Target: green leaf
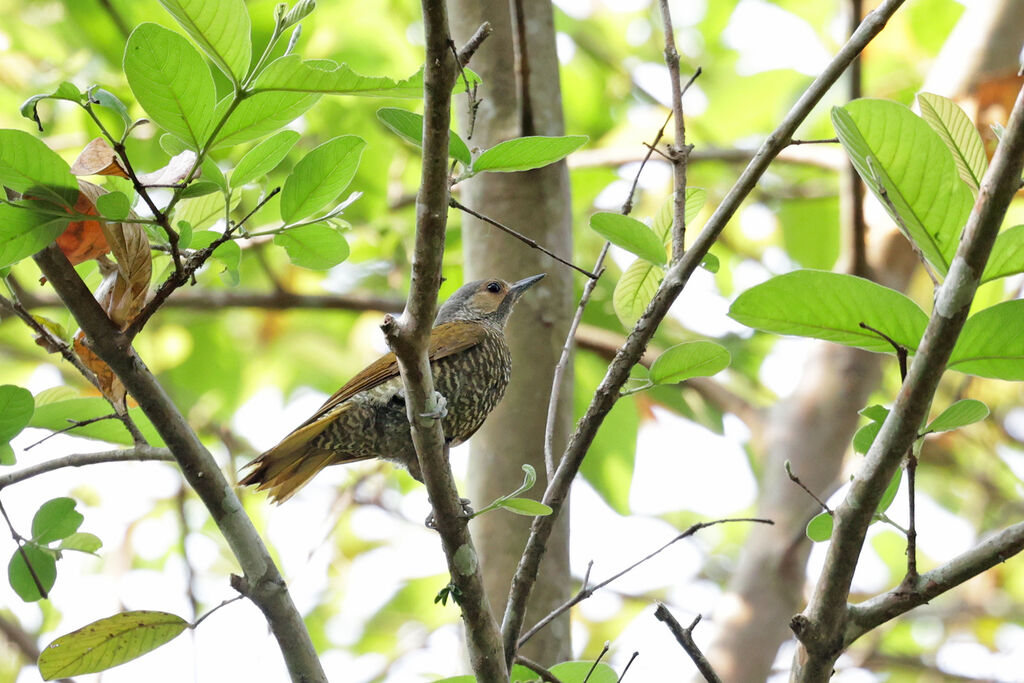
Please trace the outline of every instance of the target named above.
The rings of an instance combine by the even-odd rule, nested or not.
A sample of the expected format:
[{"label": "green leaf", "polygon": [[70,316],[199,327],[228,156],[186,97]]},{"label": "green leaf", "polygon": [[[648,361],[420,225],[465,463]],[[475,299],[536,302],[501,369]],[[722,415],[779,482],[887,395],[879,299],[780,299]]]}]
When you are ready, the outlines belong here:
[{"label": "green leaf", "polygon": [[782,232],[783,244],[790,257],[802,267],[825,270],[831,270],[839,257],[840,251],[839,199],[834,197],[787,199],[780,201],[776,212]]},{"label": "green leaf", "polygon": [[975,193],[979,190],[982,178],[988,166],[988,160],[981,137],[975,126],[959,106],[951,100],[935,94],[920,92],[917,97],[923,118],[939,136],[951,153],[960,177]]},{"label": "green leaf", "polygon": [[699,265],[710,273],[714,274],[718,272],[720,268],[720,262],[717,256],[709,252],[704,255]]},{"label": "green leaf", "polygon": [[78,197],[79,189],[77,180],[71,175],[69,166],[64,160],[41,141],[29,134],[18,130],[0,130],[0,183],[25,196],[41,199],[59,206],[73,207]]},{"label": "green leaf", "polygon": [[[922,120],[905,107],[891,101],[862,99],[831,110],[836,131],[854,166],[865,182],[897,223],[905,226],[910,238],[941,274],[945,275],[959,241],[960,234],[973,204],[972,193],[959,177],[949,151],[935,132]],[[895,210],[895,215],[883,199],[883,188]]]},{"label": "green leaf", "polygon": [[48,501],[41,506],[35,514],[32,523],[32,541],[41,545],[46,545],[54,541],[62,539],[76,532],[78,528],[84,520],[83,515],[75,510],[76,501],[68,497],[58,497]]},{"label": "green leaf", "polygon": [[93,554],[102,547],[102,542],[96,535],[86,532],[76,532],[64,538],[58,547],[61,550],[72,550],[86,553]]},{"label": "green leaf", "polygon": [[208,180],[197,180],[189,183],[179,194],[184,199],[200,197],[219,192],[223,189],[215,182]]},{"label": "green leaf", "polygon": [[[671,245],[671,229],[674,217],[674,192],[662,205],[652,222],[652,229],[666,246]],[[706,201],[706,192],[703,188],[687,186],[686,191],[686,201],[684,209],[684,218],[685,226],[689,229],[694,219]]]},{"label": "green leaf", "polygon": [[[112,412],[109,403],[104,399],[97,397],[82,398],[71,388],[61,386],[41,392],[35,396],[36,407],[28,426],[52,430],[66,429],[72,425],[68,420],[83,421],[107,415]],[[76,436],[95,439],[111,443],[130,446],[135,443],[121,421],[109,419],[74,428],[70,433]],[[150,421],[139,407],[128,409],[130,415],[150,444],[161,448],[165,445]]]},{"label": "green leaf", "polygon": [[[252,96],[244,100],[233,110],[228,119],[216,136],[213,148],[219,148],[236,145],[262,137],[283,127],[310,109],[321,98],[320,94],[277,92],[264,92]],[[214,120],[219,120],[231,104],[232,96],[227,96],[218,103],[214,113]]]},{"label": "green leaf", "polygon": [[202,180],[208,182],[214,183],[220,190],[225,191],[227,188],[227,182],[223,172],[211,156],[206,156],[200,165]]},{"label": "green leaf", "polygon": [[298,266],[314,270],[326,270],[344,261],[349,256],[349,246],[344,237],[335,229],[324,223],[317,223],[287,230],[275,236],[274,243],[285,249],[292,263]]},{"label": "green leaf", "polygon": [[667,261],[665,246],[653,230],[643,223],[633,218],[618,213],[606,212],[599,212],[590,217],[590,227],[596,232],[610,242],[656,265],[664,265]]},{"label": "green leaf", "polygon": [[11,265],[37,252],[55,240],[67,227],[69,220],[3,204],[0,208],[0,268]]},{"label": "green leaf", "polygon": [[39,102],[45,99],[59,99],[77,103],[81,103],[83,95],[74,84],[64,81],[51,93],[34,95],[27,100],[21,105],[20,110],[21,115],[34,121],[37,125],[40,132],[44,130],[38,115],[37,108]]},{"label": "green leaf", "polygon": [[1004,302],[978,312],[967,319],[949,360],[948,368],[969,374],[1007,380],[1024,380],[1024,333],[1024,299]]},{"label": "green leaf", "polygon": [[742,293],[730,307],[729,316],[741,323],[754,328],[776,333],[817,338],[878,352],[892,352],[894,347],[874,333],[860,327],[860,322],[884,333],[911,352],[916,350],[929,318],[915,302],[898,292],[857,276],[812,270],[799,270],[773,278]]},{"label": "green leaf", "polygon": [[486,171],[497,172],[507,172],[524,171],[549,165],[562,159],[586,143],[590,139],[586,136],[560,136],[556,137],[538,136],[529,136],[505,141],[481,153],[473,162],[472,169],[474,173]]},{"label": "green leaf", "polygon": [[731,359],[729,351],[717,343],[706,341],[693,341],[679,344],[669,348],[659,355],[650,368],[649,375],[652,382],[656,384],[678,383],[693,377],[705,377],[714,375],[729,366]]},{"label": "green leaf", "polygon": [[33,415],[35,402],[31,394],[27,389],[14,385],[0,385],[0,443],[5,443],[9,441],[22,431],[29,423]]},{"label": "green leaf", "polygon": [[806,528],[806,534],[808,538],[814,542],[821,542],[829,540],[832,534],[834,521],[832,515],[827,512],[822,512],[811,519]]},{"label": "green leaf", "polygon": [[1018,225],[1005,230],[998,234],[993,245],[990,257],[986,265],[981,280],[982,284],[1003,277],[1024,272],[1024,225]]},{"label": "green leaf", "polygon": [[262,141],[245,154],[231,173],[231,183],[233,187],[240,187],[270,172],[283,160],[300,136],[298,132],[290,130],[283,130]]},{"label": "green leaf", "polygon": [[222,72],[235,83],[242,82],[248,70],[251,56],[250,21],[244,0],[218,0],[214,3],[207,0],[159,0],[161,5],[169,12]]},{"label": "green leaf", "polygon": [[0,443],[0,466],[9,466],[16,463],[16,458],[13,449],[9,443],[3,442],[5,443]]},{"label": "green leaf", "polygon": [[190,624],[177,615],[155,611],[133,611],[119,614],[96,621],[82,628],[58,638],[48,645],[40,655],[38,662],[39,671],[45,681],[103,671],[141,656],[172,640],[185,630]]},{"label": "green leaf", "polygon": [[95,86],[88,91],[90,101],[113,111],[120,117],[123,123],[126,128],[131,125],[132,119],[125,104],[114,94],[104,89]]},{"label": "green leaf", "polygon": [[872,420],[878,422],[883,422],[887,417],[890,412],[888,408],[878,404],[872,404],[859,411],[859,414]]},{"label": "green leaf", "polygon": [[[183,200],[178,204],[174,213],[174,219],[176,224],[182,221],[188,222],[196,232],[212,226],[216,221],[225,219],[225,199],[223,194],[210,194]],[[230,196],[230,209],[234,209],[241,200],[241,191],[235,187]]]},{"label": "green leaf", "polygon": [[557,664],[550,668],[551,673],[563,683],[613,683],[617,683],[619,676],[610,666],[600,662],[596,663],[592,661],[571,661]]},{"label": "green leaf", "polygon": [[858,429],[853,438],[852,444],[855,452],[865,454],[869,451],[881,427],[882,422],[872,421]]},{"label": "green leaf", "polygon": [[[34,602],[46,597],[41,593],[33,576],[33,571],[42,586],[44,593],[48,594],[56,581],[56,561],[53,555],[33,544],[29,543],[22,547],[23,552],[15,550],[9,563],[8,570],[9,583],[22,600],[26,602]],[[31,566],[31,571],[26,563],[26,557]]]},{"label": "green leaf", "polygon": [[613,295],[613,307],[617,316],[624,327],[631,328],[636,322],[646,309],[657,290],[660,283],[663,278],[664,272],[661,268],[642,259],[637,259],[626,270],[616,285]]},{"label": "green leaf", "polygon": [[180,34],[152,23],[142,23],[130,34],[125,48],[124,71],[132,91],[149,116],[155,123],[198,149],[206,140],[214,110],[215,98],[215,85],[208,66],[198,51]]},{"label": "green leaf", "polygon": [[291,174],[284,183],[280,200],[280,216],[285,223],[291,223],[309,216],[333,201],[349,184],[354,176],[363,150],[367,143],[357,136],[345,135],[331,139],[311,151],[296,164]]},{"label": "green leaf", "polygon": [[399,81],[386,77],[372,77],[359,74],[345,64],[340,65],[330,60],[303,60],[297,53],[275,59],[258,75],[252,90],[257,93],[274,91],[290,93],[401,97],[422,97],[422,77],[415,83],[410,83],[411,79]]},{"label": "green leaf", "polygon": [[925,433],[941,432],[950,431],[978,422],[987,418],[990,412],[986,404],[976,399],[961,399],[949,406],[926,427]]},{"label": "green leaf", "polygon": [[876,509],[876,514],[882,514],[890,507],[898,491],[901,482],[903,471],[902,469],[898,469],[890,481]]},{"label": "green leaf", "polygon": [[499,506],[514,513],[526,516],[545,516],[549,515],[554,511],[549,506],[534,500],[526,498],[514,497],[500,500]]},{"label": "green leaf", "polygon": [[123,193],[119,191],[113,191],[101,195],[96,199],[95,204],[98,211],[105,217],[117,220],[122,220],[128,217],[131,211],[131,203],[128,197]]},{"label": "green leaf", "polygon": [[[299,22],[311,13],[315,8],[316,0],[298,0],[295,4],[280,20],[280,30],[286,29]],[[283,5],[278,6],[283,8]]]},{"label": "green leaf", "polygon": [[[377,111],[377,118],[389,129],[401,138],[419,148],[422,148],[423,115],[396,108],[382,108]],[[455,131],[449,131],[449,157],[457,160],[468,168],[472,162],[470,152],[466,144]]]}]

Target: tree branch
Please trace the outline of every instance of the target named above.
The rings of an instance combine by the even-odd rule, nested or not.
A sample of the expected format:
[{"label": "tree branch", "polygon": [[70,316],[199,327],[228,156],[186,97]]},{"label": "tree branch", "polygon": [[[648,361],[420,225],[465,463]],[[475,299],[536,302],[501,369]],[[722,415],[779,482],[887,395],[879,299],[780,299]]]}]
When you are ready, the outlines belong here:
[{"label": "tree branch", "polygon": [[478,559],[448,460],[427,351],[440,283],[449,196],[448,155],[451,97],[459,66],[452,46],[445,0],[422,0],[426,46],[424,84],[423,154],[421,184],[417,199],[417,224],[409,298],[401,320],[388,315],[382,326],[390,348],[395,352],[404,384],[408,419],[423,478],[433,509],[434,524],[440,535],[453,586],[452,594],[461,608],[472,669],[480,682],[508,681],[507,665],[502,655],[501,638],[486,597]]},{"label": "tree branch", "polygon": [[847,622],[847,600],[855,566],[862,548],[867,529],[886,486],[916,437],[967,315],[990,251],[1008,205],[1017,189],[1024,160],[1024,93],[1021,89],[1002,140],[980,190],[949,271],[937,293],[934,310],[900,392],[846,497],[836,510],[834,531],[820,580],[804,613],[795,617],[791,625],[801,643],[794,657],[793,681],[827,681],[835,661],[844,647]]},{"label": "tree branch", "polygon": [[248,595],[264,614],[278,642],[292,679],[296,681],[327,681],[304,624],[271,557],[239,501],[214,460],[153,375],[134,351],[127,336],[112,323],[58,247],[51,245],[34,256],[41,270],[71,312],[86,335],[90,347],[118,376],[141,407],[173,454],[186,479],[202,500],[234,553],[250,587]]},{"label": "tree branch", "polygon": [[822,73],[808,88],[779,126],[765,141],[733,187],[713,214],[689,250],[671,266],[653,299],[611,364],[591,403],[570,440],[557,471],[542,500],[553,509],[553,514],[534,519],[531,535],[513,580],[502,626],[506,657],[514,656],[526,611],[526,605],[555,522],[566,500],[569,488],[603,420],[616,401],[633,365],[638,362],[657,327],[706,253],[774,158],[787,144],[796,129],[853,59],[884,26],[904,0],[887,0],[876,10],[870,14]]},{"label": "tree branch", "polygon": [[59,469],[69,467],[79,467],[103,463],[143,461],[175,461],[174,455],[167,449],[143,445],[132,448],[90,453],[72,454],[35,464],[19,471],[9,473],[0,476],[0,490],[10,485]]},{"label": "tree branch", "polygon": [[678,642],[683,648],[705,678],[710,683],[721,683],[720,677],[716,674],[711,665],[696,644],[692,637],[692,632],[701,619],[701,614],[697,616],[690,625],[684,629],[674,617],[664,604],[659,604],[655,612],[655,617],[666,624]]}]

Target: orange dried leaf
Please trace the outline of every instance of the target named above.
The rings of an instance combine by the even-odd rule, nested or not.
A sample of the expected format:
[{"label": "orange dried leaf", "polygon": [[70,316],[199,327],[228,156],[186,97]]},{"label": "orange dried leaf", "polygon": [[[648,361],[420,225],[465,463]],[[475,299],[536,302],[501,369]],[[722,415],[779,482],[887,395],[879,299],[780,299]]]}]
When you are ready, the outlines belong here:
[{"label": "orange dried leaf", "polygon": [[91,175],[112,175],[128,179],[128,174],[122,166],[117,154],[103,138],[94,138],[82,151],[71,167],[71,173],[76,176]]},{"label": "orange dried leaf", "polygon": [[112,369],[91,350],[85,341],[84,333],[80,330],[75,336],[73,342],[73,348],[83,363],[87,367],[96,375],[100,390],[106,398],[112,402],[118,412],[126,412],[126,400],[127,392],[125,387]]},{"label": "orange dried leaf", "polygon": [[[99,221],[71,221],[61,235],[57,237],[56,243],[73,265],[81,263],[107,253],[110,249],[106,236]],[[79,180],[81,190],[74,208],[78,214],[97,215],[97,211],[92,200],[103,191],[99,187]],[[89,188],[95,188],[98,192],[94,192]]]}]

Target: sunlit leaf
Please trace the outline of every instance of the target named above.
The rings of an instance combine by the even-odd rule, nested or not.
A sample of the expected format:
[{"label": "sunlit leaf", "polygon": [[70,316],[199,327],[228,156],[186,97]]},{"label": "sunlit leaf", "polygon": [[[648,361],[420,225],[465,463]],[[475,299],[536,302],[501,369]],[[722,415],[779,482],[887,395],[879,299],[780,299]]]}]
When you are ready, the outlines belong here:
[{"label": "sunlit leaf", "polygon": [[250,22],[244,0],[218,0],[214,3],[207,0],[159,0],[161,5],[169,12],[201,48],[217,67],[236,82],[240,82],[245,76],[249,66],[251,55]]},{"label": "sunlit leaf", "polygon": [[618,213],[606,212],[600,212],[592,215],[590,219],[590,227],[596,232],[610,242],[656,265],[664,265],[667,261],[666,250],[658,236],[645,224],[633,218]]},{"label": "sunlit leaf", "polygon": [[243,156],[231,174],[231,183],[233,187],[240,187],[270,172],[283,160],[300,136],[298,132],[290,130],[283,130],[262,141]]},{"label": "sunlit leaf", "polygon": [[[666,246],[671,242],[671,229],[674,218],[674,192],[663,204],[653,219],[652,228]],[[693,221],[706,201],[706,190],[702,188],[687,186],[686,191],[686,201],[684,209],[684,221],[688,232]]]},{"label": "sunlit leaf", "polygon": [[613,307],[617,316],[624,327],[631,328],[646,309],[657,290],[664,274],[661,268],[642,259],[637,259],[625,271],[616,285],[613,295]]},{"label": "sunlit leaf", "polygon": [[[377,111],[377,118],[388,128],[401,138],[417,147],[422,147],[423,115],[396,108],[382,108]],[[468,167],[472,161],[469,149],[460,136],[454,131],[449,131],[449,156]]]},{"label": "sunlit leaf", "polygon": [[989,260],[986,265],[981,280],[982,284],[995,279],[1024,272],[1024,225],[1017,225],[999,233],[994,242]]},{"label": "sunlit leaf", "polygon": [[34,399],[28,390],[19,386],[7,384],[0,386],[0,443],[6,443],[23,430],[29,423],[34,411]]},{"label": "sunlit leaf", "polygon": [[45,502],[34,515],[32,523],[32,541],[44,545],[64,538],[76,532],[78,528],[84,520],[84,516],[75,509],[77,503],[74,499],[67,497],[58,497]]},{"label": "sunlit leaf", "polygon": [[93,554],[102,547],[102,542],[96,535],[86,532],[76,532],[62,539],[58,547],[61,550],[71,550]]},{"label": "sunlit leaf", "polygon": [[[30,543],[23,546],[21,550],[15,550],[8,565],[8,576],[10,585],[24,602],[34,602],[44,598],[52,588],[56,579],[56,563],[54,555]],[[43,594],[39,589],[41,584]]]},{"label": "sunlit leaf", "polygon": [[326,270],[345,260],[349,254],[349,246],[343,235],[325,223],[317,223],[292,229],[274,236],[274,243],[284,248],[293,264],[315,270]]},{"label": "sunlit leaf", "polygon": [[546,166],[562,159],[585,144],[590,139],[586,136],[561,136],[557,137],[539,136],[528,136],[502,142],[483,152],[474,160],[472,168],[474,173],[486,171],[497,172],[508,172],[523,171]]},{"label": "sunlit leaf", "polygon": [[64,160],[41,141],[29,134],[18,130],[0,130],[0,184],[26,196],[44,200],[60,206],[73,207],[78,196],[78,184],[70,172],[70,168]]},{"label": "sunlit leaf", "polygon": [[32,120],[36,123],[40,132],[44,130],[38,115],[37,108],[39,102],[45,99],[59,99],[78,103],[82,102],[83,95],[74,84],[64,81],[51,93],[34,95],[27,100],[20,106],[19,111],[23,116]]},{"label": "sunlit leaf", "polygon": [[552,514],[552,509],[548,506],[532,499],[517,497],[500,500],[499,506],[514,513],[526,516],[545,516]]},{"label": "sunlit leaf", "polygon": [[880,352],[893,352],[893,347],[877,334],[861,327],[861,322],[882,332],[912,352],[916,350],[929,318],[914,301],[896,291],[852,275],[810,270],[799,270],[772,278],[742,293],[730,307],[729,316],[745,325],[774,333],[811,337]]},{"label": "sunlit leaf", "polygon": [[942,141],[951,152],[961,179],[976,192],[979,190],[982,178],[988,166],[988,160],[981,137],[975,126],[959,106],[950,99],[935,94],[920,92],[917,96],[923,118],[939,136]]},{"label": "sunlit leaf", "polygon": [[362,152],[366,145],[364,140],[356,136],[347,135],[330,139],[305,155],[296,165],[284,184],[280,201],[280,216],[285,223],[290,223],[307,217],[329,204],[348,186],[355,174]]},{"label": "sunlit leaf", "polygon": [[20,209],[4,204],[0,208],[0,268],[8,266],[34,254],[52,242],[63,233],[69,223],[68,219],[57,218],[25,209]]},{"label": "sunlit leaf", "polygon": [[304,60],[299,55],[293,54],[274,59],[258,76],[252,90],[257,93],[270,91],[319,94],[403,97],[422,97],[422,80],[410,89],[407,81],[397,81],[391,78],[365,76],[357,73],[345,64],[339,65],[329,60]]},{"label": "sunlit leaf", "polygon": [[609,666],[601,662],[585,661],[571,661],[557,664],[550,668],[551,674],[564,683],[613,683],[618,683],[619,675]]},{"label": "sunlit leaf", "polygon": [[830,539],[832,534],[834,522],[833,517],[829,512],[822,512],[811,519],[806,528],[806,534],[808,538],[814,542],[822,542]]},{"label": "sunlit leaf", "polygon": [[986,419],[990,413],[989,409],[985,403],[975,399],[961,399],[949,406],[926,427],[925,433],[951,431]]},{"label": "sunlit leaf", "polygon": [[39,671],[45,681],[103,671],[132,660],[155,649],[172,640],[188,627],[189,623],[174,614],[152,611],[134,611],[119,614],[93,622],[86,626],[56,639],[43,650],[38,661]]},{"label": "sunlit leaf", "polygon": [[658,356],[650,368],[649,375],[652,382],[656,384],[675,383],[694,377],[712,376],[729,366],[731,358],[729,351],[720,345],[709,341],[695,341],[679,344],[671,347]]},{"label": "sunlit leaf", "polygon": [[894,500],[899,488],[902,479],[903,469],[898,469],[890,481],[875,511],[880,514],[886,512]]},{"label": "sunlit leaf", "polygon": [[948,367],[961,372],[986,377],[1008,380],[1024,380],[1024,333],[1024,300],[1017,299],[1001,303],[971,315],[964,324],[961,334],[951,354]]}]

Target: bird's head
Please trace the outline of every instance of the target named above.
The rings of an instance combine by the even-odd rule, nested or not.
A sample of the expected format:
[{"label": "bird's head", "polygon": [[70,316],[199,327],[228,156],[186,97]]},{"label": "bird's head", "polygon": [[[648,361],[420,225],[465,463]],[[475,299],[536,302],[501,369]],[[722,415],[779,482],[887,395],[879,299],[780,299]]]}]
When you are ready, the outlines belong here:
[{"label": "bird's head", "polygon": [[526,290],[544,277],[543,273],[512,283],[496,278],[475,281],[465,284],[452,295],[441,307],[434,322],[435,326],[444,323],[454,321],[472,321],[481,322],[501,328],[505,325],[515,303]]}]

